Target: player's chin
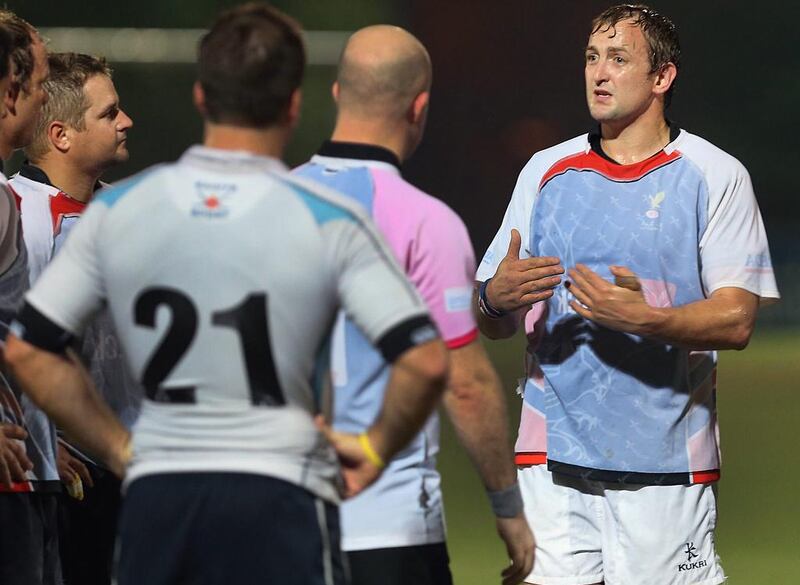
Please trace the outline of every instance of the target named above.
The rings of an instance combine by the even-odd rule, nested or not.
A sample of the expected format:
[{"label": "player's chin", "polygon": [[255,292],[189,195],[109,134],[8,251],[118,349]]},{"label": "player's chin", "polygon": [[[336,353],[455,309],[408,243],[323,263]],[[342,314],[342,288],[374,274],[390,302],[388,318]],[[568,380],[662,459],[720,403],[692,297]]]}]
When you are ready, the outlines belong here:
[{"label": "player's chin", "polygon": [[119,163],[125,162],[130,159],[130,155],[125,144],[121,144],[117,149],[116,154],[115,152],[114,162]]}]

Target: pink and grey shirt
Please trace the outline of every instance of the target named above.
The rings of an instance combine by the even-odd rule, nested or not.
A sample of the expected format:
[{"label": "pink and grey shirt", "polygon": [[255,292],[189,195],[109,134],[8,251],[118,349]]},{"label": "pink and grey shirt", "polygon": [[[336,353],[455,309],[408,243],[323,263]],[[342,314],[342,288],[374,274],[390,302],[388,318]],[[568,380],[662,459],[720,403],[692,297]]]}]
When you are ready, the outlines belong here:
[{"label": "pink and grey shirt", "polygon": [[[461,219],[445,204],[419,190],[402,178],[397,158],[388,150],[368,145],[326,141],[317,155],[294,172],[332,188],[356,200],[368,211],[398,262],[425,302],[442,338],[450,349],[456,349],[476,340],[478,333],[471,306],[475,261],[468,233]],[[382,478],[357,498],[345,502],[342,508],[344,550],[357,550],[436,543],[445,540],[439,476],[435,468],[435,457],[439,449],[439,419],[435,414],[420,434],[392,460]],[[377,416],[388,380],[389,368],[380,355],[351,321],[341,313],[333,336],[331,363],[334,387],[334,425],[338,430],[355,433],[365,430]]]}]

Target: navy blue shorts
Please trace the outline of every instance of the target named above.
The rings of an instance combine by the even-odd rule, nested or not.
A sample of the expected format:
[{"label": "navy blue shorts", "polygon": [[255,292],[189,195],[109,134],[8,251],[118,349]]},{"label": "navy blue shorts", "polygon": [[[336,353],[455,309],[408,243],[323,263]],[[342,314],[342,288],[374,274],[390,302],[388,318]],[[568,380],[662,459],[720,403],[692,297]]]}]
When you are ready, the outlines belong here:
[{"label": "navy blue shorts", "polygon": [[338,509],[302,488],[278,479],[250,474],[216,473],[183,473],[146,476],[132,482],[125,494],[119,528],[119,554],[117,576],[119,585],[263,585],[268,584],[297,585],[345,585],[344,561],[340,548]]},{"label": "navy blue shorts", "polygon": [[354,551],[347,552],[352,578],[352,585],[454,585],[449,567],[449,557],[445,543]]}]

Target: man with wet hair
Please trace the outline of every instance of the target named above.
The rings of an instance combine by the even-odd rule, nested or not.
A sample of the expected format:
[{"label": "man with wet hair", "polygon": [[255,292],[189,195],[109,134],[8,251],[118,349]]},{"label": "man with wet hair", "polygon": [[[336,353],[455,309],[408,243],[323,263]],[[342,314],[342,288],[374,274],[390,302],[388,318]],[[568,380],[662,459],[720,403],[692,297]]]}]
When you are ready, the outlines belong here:
[{"label": "man with wet hair", "polygon": [[715,394],[717,349],[744,349],[752,333],[759,305],[779,298],[764,229],[748,173],[739,161],[664,117],[680,67],[681,53],[675,26],[668,18],[644,5],[618,5],[594,18],[585,52],[586,95],[590,113],[598,125],[590,132],[535,154],[520,175],[501,226],[478,270],[480,326],[489,337],[508,337],[524,319],[528,340],[527,378],[516,454],[526,511],[536,528],[536,563],[526,582],[542,585],[586,585],[603,582],[657,585],[720,584],[725,578],[713,545],[716,516],[715,490],[720,466]]},{"label": "man with wet hair", "polygon": [[[125,478],[127,486],[119,527],[117,582],[121,585],[165,585],[180,582],[214,585],[278,583],[296,585],[345,583],[345,568],[339,547],[338,494],[355,495],[380,476],[382,466],[417,433],[438,402],[448,374],[447,354],[424,305],[361,210],[344,197],[290,174],[280,159],[299,116],[305,54],[298,25],[266,4],[250,3],[223,12],[200,42],[198,76],[193,98],[204,119],[204,144],[190,148],[178,162],[154,167],[97,194],[61,250],[31,290],[7,341],[6,358],[19,382],[71,437]],[[373,425],[359,435],[333,433],[318,416],[323,413],[329,335],[339,307],[343,307],[393,367],[384,405]],[[98,309],[107,303],[132,371],[147,391],[133,437],[87,384],[87,374],[64,349]]]},{"label": "man with wet hair", "polygon": [[[45,87],[49,99],[42,109],[32,143],[23,150],[28,158],[18,174],[11,178],[10,184],[21,199],[22,225],[27,249],[30,280],[32,284],[60,249],[96,191],[101,187],[100,177],[109,167],[128,160],[127,133],[133,122],[122,110],[106,59],[75,53],[55,53],[48,57],[50,75]],[[70,496],[62,499],[59,516],[62,571],[66,582],[87,585],[106,585],[110,583],[116,526],[121,497],[119,480],[106,468],[72,446],[65,436],[59,440],[57,455],[59,475]],[[129,429],[138,414],[140,390],[128,373],[108,312],[102,311],[83,334],[80,351],[98,390],[117,415]]]},{"label": "man with wet hair", "polygon": [[[432,80],[431,62],[427,50],[414,36],[397,26],[367,26],[351,36],[343,52],[333,93],[338,113],[332,139],[325,142],[310,162],[295,171],[348,195],[367,209],[388,241],[395,256],[427,304],[449,350],[451,375],[443,404],[483,482],[496,517],[497,529],[513,562],[503,571],[503,583],[518,583],[530,570],[533,563],[533,538],[524,516],[508,439],[506,409],[499,380],[480,343],[471,301],[475,260],[469,236],[461,219],[448,206],[412,186],[401,177],[401,164],[412,155],[423,136]],[[354,585],[452,584],[445,541],[444,511],[436,458],[439,448],[439,419],[435,414],[412,443],[391,461],[379,482],[342,506],[343,547],[347,552]],[[359,433],[368,427],[378,411],[386,387],[388,365],[351,321],[342,316],[337,323],[332,350],[334,393],[334,426],[342,432]]]}]

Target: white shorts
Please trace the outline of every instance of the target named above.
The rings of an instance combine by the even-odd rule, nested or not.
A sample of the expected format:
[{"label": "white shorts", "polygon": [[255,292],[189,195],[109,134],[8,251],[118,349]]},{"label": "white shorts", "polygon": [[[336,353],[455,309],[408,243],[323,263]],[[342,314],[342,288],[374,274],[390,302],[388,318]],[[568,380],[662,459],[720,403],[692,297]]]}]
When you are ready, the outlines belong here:
[{"label": "white shorts", "polygon": [[534,570],[524,581],[540,585],[590,585],[603,582],[607,585],[717,585],[726,580],[715,551],[716,498],[711,484],[663,486],[624,485],[579,479],[549,472],[544,464],[519,469],[518,475],[525,505],[525,512],[536,540]]}]

